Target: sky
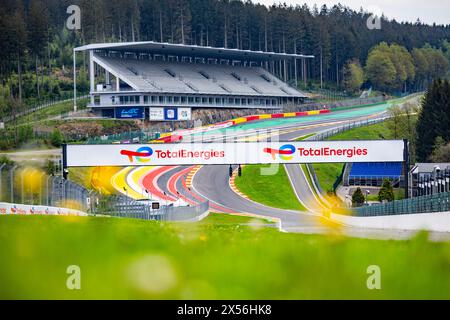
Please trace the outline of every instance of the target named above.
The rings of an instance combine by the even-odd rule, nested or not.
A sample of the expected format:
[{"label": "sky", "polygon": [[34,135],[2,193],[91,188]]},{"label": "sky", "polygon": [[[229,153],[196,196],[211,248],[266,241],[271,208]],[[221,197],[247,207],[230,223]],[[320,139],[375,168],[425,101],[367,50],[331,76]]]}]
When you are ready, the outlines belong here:
[{"label": "sky", "polygon": [[270,5],[281,2],[290,5],[302,4],[307,3],[311,8],[315,3],[319,8],[324,4],[330,7],[336,4],[340,3],[358,11],[362,7],[368,11],[375,12],[378,10],[390,19],[394,19],[400,21],[416,22],[418,17],[423,23],[434,24],[432,23],[443,24],[450,24],[450,0],[251,0],[265,5]]}]

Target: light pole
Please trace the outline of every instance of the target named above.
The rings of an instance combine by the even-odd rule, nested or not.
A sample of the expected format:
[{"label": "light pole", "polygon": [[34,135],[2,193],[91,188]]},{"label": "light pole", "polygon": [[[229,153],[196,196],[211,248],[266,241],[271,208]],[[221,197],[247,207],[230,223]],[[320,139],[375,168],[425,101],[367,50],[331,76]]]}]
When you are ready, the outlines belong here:
[{"label": "light pole", "polygon": [[49,183],[49,179],[52,178],[52,186],[53,184],[53,175],[49,175],[47,178],[46,185],[46,205],[49,206],[50,206],[50,200]]},{"label": "light pole", "polygon": [[439,166],[437,164],[435,167],[434,165],[433,172],[434,181],[433,186],[433,194],[438,193],[440,193],[441,190],[440,185],[440,181],[439,181],[441,170]]},{"label": "light pole", "polygon": [[128,193],[128,189],[125,187],[123,187],[124,192],[125,190],[126,198],[126,204],[128,205],[129,204]]},{"label": "light pole", "polygon": [[2,193],[3,195],[2,190],[2,173],[3,169],[6,165],[7,164],[2,164],[0,167],[0,202],[2,199]]},{"label": "light pole", "polygon": [[370,204],[369,203],[368,200],[368,196],[370,193],[370,191],[368,190],[366,190],[366,205]]},{"label": "light pole", "polygon": [[10,189],[11,199],[11,203],[14,203],[14,171],[16,170],[17,166],[18,165],[14,165],[10,170]]},{"label": "light pole", "polygon": [[20,173],[21,185],[21,203],[24,204],[25,204],[24,199],[24,178],[25,172],[23,171],[27,169],[22,169]]},{"label": "light pole", "polygon": [[165,205],[167,208],[167,204],[168,200],[167,199],[167,195],[165,191],[163,193],[165,197],[164,201],[165,199]]}]

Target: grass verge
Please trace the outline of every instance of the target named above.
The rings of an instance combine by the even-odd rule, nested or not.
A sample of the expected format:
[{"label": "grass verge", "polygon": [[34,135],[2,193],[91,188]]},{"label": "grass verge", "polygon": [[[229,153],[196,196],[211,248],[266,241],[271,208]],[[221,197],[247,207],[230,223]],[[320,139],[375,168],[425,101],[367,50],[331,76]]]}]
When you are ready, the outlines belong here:
[{"label": "grass verge", "polygon": [[[4,263],[0,264],[0,299],[7,299],[450,299],[450,243],[429,243],[423,233],[411,241],[378,241],[346,238],[338,235],[328,236],[289,234],[280,233],[274,229],[247,225],[252,219],[214,215],[197,224],[174,224],[125,219],[28,216],[0,216],[0,254]],[[375,264],[381,268],[381,290],[369,290],[366,285],[368,277],[367,268]],[[66,284],[68,277],[67,268],[72,265],[79,266],[81,273],[81,290],[68,290]]]},{"label": "grass verge", "polygon": [[235,180],[235,184],[238,189],[252,200],[254,201],[271,207],[283,209],[306,211],[302,204],[298,200],[292,188],[284,166],[280,165],[275,175],[261,175],[261,168],[268,168],[268,166],[256,165],[249,165],[244,167],[242,177],[237,177]]},{"label": "grass verge", "polygon": [[320,184],[320,185],[324,192],[332,192],[334,183],[335,183],[341,174],[344,164],[340,163],[332,163],[328,164],[313,164],[313,167]]},{"label": "grass verge", "polygon": [[360,127],[345,131],[338,134],[329,138],[328,140],[376,140],[391,139],[390,131],[387,125],[387,121],[379,123]]}]

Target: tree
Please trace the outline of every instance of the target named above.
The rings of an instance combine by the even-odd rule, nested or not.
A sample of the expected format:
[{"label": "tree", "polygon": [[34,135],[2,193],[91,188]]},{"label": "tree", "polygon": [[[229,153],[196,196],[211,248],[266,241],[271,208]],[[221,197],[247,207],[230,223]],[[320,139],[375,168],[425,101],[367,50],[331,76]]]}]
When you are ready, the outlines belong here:
[{"label": "tree", "polygon": [[37,94],[39,100],[40,98],[39,73],[39,66],[38,62],[41,55],[47,43],[48,27],[48,19],[47,12],[43,3],[41,0],[35,0],[31,1],[28,15],[27,28],[28,26],[28,47],[35,58],[35,68],[36,82]]},{"label": "tree", "polygon": [[46,171],[47,175],[52,176],[54,176],[56,173],[56,169],[57,169],[54,161],[50,160],[47,160],[46,167]]},{"label": "tree", "polygon": [[358,207],[362,206],[365,202],[365,197],[361,189],[361,188],[358,187],[352,196],[352,202],[353,206]]},{"label": "tree", "polygon": [[445,145],[439,145],[435,146],[435,147],[431,156],[430,155],[430,160],[434,163],[449,163],[450,161],[450,143],[449,143]]},{"label": "tree", "polygon": [[396,69],[393,62],[391,61],[390,56],[388,51],[386,51],[382,43],[380,48],[371,49],[373,50],[369,54],[366,64],[365,71],[367,80],[369,80],[375,88],[388,91],[392,88],[395,83],[396,77]]},{"label": "tree", "polygon": [[62,133],[57,129],[55,129],[52,133],[50,139],[50,143],[55,147],[59,147],[62,145],[63,139]]},{"label": "tree", "polygon": [[8,166],[13,166],[15,162],[8,157],[4,155],[2,156],[0,156],[0,164]]},{"label": "tree", "polygon": [[407,82],[413,82],[415,75],[415,70],[412,57],[406,48],[397,44],[392,44],[389,48],[390,54],[390,58],[394,65],[396,70],[396,78],[394,86],[395,89],[400,89],[404,88],[406,92]]},{"label": "tree", "polygon": [[391,183],[388,179],[384,179],[383,183],[378,195],[378,200],[381,202],[386,201],[391,202],[395,200],[395,197],[393,187]]},{"label": "tree", "polygon": [[402,108],[398,105],[392,105],[392,106],[388,108],[388,113],[390,118],[388,122],[387,121],[387,126],[389,129],[394,139],[398,139],[401,135],[400,131],[403,127],[402,124],[403,112]]},{"label": "tree", "polygon": [[445,143],[450,142],[450,85],[448,81],[436,80],[429,88],[422,102],[422,109],[419,115],[416,131],[417,133],[416,152],[418,160],[424,162],[428,160],[433,151],[437,137],[441,137]]},{"label": "tree", "polygon": [[343,81],[344,88],[348,91],[352,93],[358,93],[364,81],[364,73],[362,68],[358,60],[351,60],[353,61],[348,61],[344,68],[343,73],[344,78]]},{"label": "tree", "polygon": [[429,70],[429,64],[426,56],[422,49],[414,48],[412,52],[412,56],[414,65],[416,72],[416,88],[422,91],[425,87],[425,83],[426,83]]}]

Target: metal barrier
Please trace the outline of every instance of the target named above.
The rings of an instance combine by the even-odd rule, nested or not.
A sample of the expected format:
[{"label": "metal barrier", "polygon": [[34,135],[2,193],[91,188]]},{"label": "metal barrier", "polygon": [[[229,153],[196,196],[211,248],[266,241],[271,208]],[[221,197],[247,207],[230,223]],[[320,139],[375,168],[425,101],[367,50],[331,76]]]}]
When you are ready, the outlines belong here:
[{"label": "metal barrier", "polygon": [[174,206],[164,206],[154,211],[149,203],[141,203],[126,197],[121,196],[117,196],[112,199],[110,197],[108,206],[102,210],[102,214],[109,215],[115,217],[162,221],[199,221],[209,212],[209,203],[208,201],[195,206],[176,207]]},{"label": "metal barrier", "polygon": [[403,200],[396,201],[388,203],[357,208],[353,209],[355,216],[367,217],[368,216],[383,216],[407,214],[434,213],[432,212],[446,212],[450,211],[450,192],[442,193]]},{"label": "metal barrier", "polygon": [[91,211],[91,193],[94,192],[88,190],[82,186],[75,183],[69,180],[65,180],[61,177],[57,176],[53,177],[49,176],[47,180],[45,197],[46,195],[46,203],[42,203],[51,206],[67,207],[76,206],[80,210],[87,212]]},{"label": "metal barrier", "polygon": [[[16,118],[23,117],[35,112],[38,111],[54,106],[54,105],[66,102],[73,101],[73,99],[72,94],[66,94],[68,95],[63,95],[61,96],[57,99],[55,99],[45,102],[31,106],[27,109],[17,113],[14,117],[14,115],[9,115],[3,118],[3,122],[7,123],[11,122]],[[78,96],[77,100],[87,99],[90,95],[84,95],[79,97]]]},{"label": "metal barrier", "polygon": [[321,141],[326,140],[331,137],[343,132],[364,126],[372,125],[375,124],[383,122],[389,119],[388,117],[382,117],[384,118],[372,119],[368,119],[356,122],[349,123],[336,128],[330,129],[324,131],[319,133],[311,138],[310,140]]},{"label": "metal barrier", "polygon": [[16,171],[20,167],[14,166],[0,165],[0,202],[17,203],[24,205],[53,207],[74,209],[88,213],[93,214],[97,213],[119,217],[164,221],[197,221],[202,219],[209,211],[209,202],[205,202],[195,206],[178,207],[170,206],[164,206],[157,210],[152,210],[151,205],[147,202],[140,202],[122,195],[110,196],[103,196],[98,194],[93,190],[89,190],[82,186],[69,180],[65,180],[60,176],[48,176],[43,173],[40,177],[40,191],[35,193],[26,189],[26,182],[18,177],[23,177],[23,174],[17,176]]}]

